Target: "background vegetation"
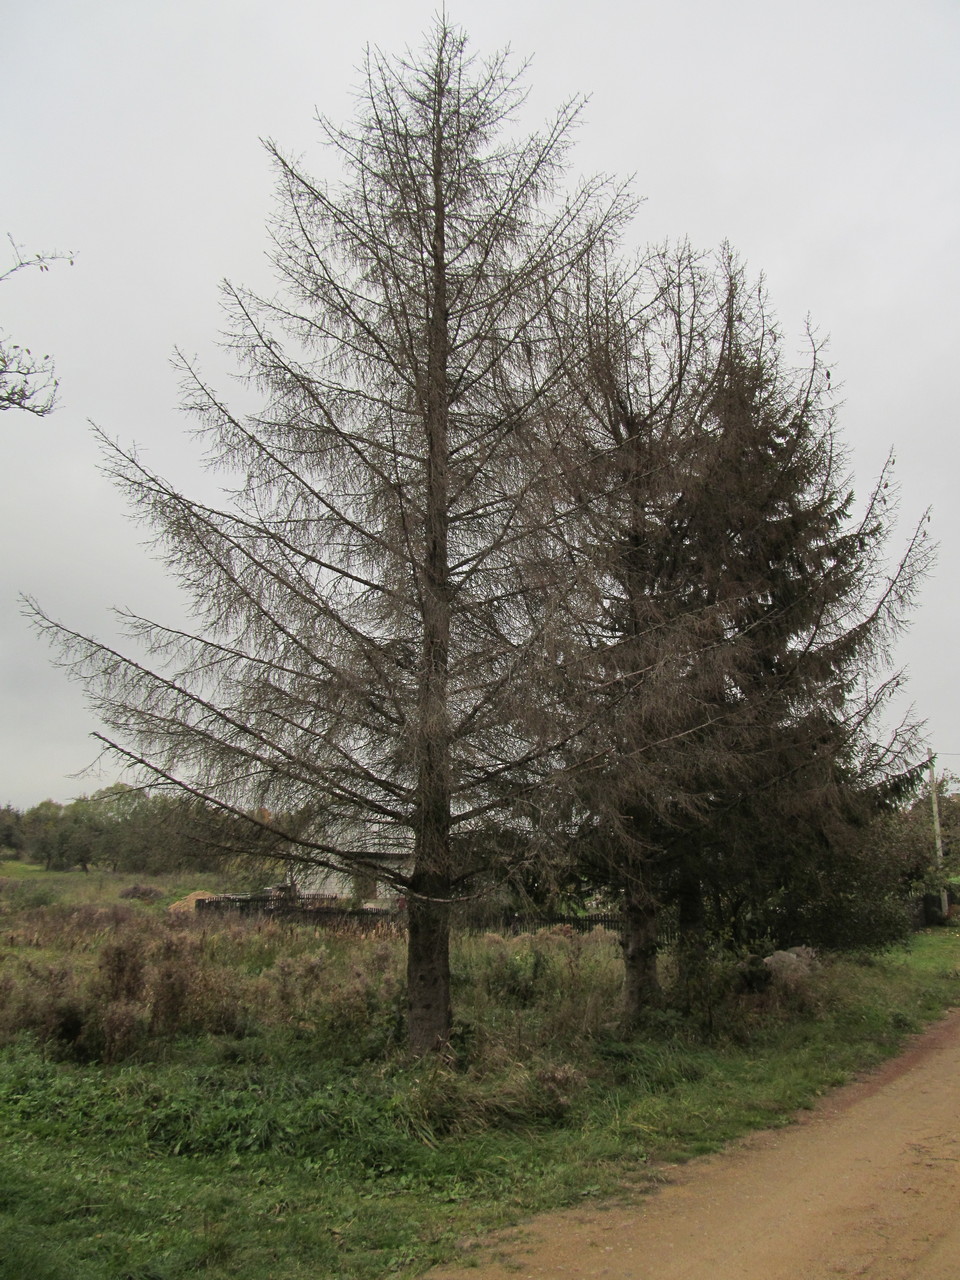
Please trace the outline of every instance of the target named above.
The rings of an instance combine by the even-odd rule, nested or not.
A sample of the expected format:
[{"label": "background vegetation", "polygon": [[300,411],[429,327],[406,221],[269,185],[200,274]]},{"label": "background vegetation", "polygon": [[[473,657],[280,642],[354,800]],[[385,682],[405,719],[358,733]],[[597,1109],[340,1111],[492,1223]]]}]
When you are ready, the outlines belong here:
[{"label": "background vegetation", "polygon": [[[20,859],[41,865],[46,871],[66,871],[74,868],[150,875],[182,871],[214,871],[230,860],[233,879],[268,874],[264,863],[257,857],[255,837],[247,830],[238,845],[236,824],[203,808],[182,794],[147,790],[117,783],[88,796],[83,795],[64,805],[48,798],[22,812],[9,804],[0,809],[0,852],[8,859]],[[236,860],[239,853],[245,854],[243,861]]]}]

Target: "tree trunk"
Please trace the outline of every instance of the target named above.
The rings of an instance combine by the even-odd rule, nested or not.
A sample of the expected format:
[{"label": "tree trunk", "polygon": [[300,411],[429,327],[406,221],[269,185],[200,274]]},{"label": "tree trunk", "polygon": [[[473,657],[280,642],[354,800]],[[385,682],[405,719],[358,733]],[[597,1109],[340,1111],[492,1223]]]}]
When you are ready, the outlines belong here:
[{"label": "tree trunk", "polygon": [[678,936],[677,951],[678,985],[683,1005],[688,1012],[701,1008],[704,1002],[707,955],[704,902],[701,883],[693,874],[685,873],[678,888]]},{"label": "tree trunk", "polygon": [[447,904],[412,895],[408,900],[408,941],[407,964],[408,1014],[408,1042],[412,1053],[423,1055],[443,1049],[449,1042],[452,1016],[450,994],[449,941],[449,908]]},{"label": "tree trunk", "polygon": [[635,1027],[645,1010],[660,1003],[663,996],[657,970],[658,941],[657,936],[657,905],[650,895],[638,885],[629,890],[625,901],[621,942],[624,956],[624,1018],[628,1027]]},{"label": "tree trunk", "polygon": [[428,356],[425,393],[426,448],[424,533],[425,552],[421,576],[423,638],[419,694],[417,816],[409,914],[408,961],[408,1042],[417,1055],[440,1050],[449,1042],[451,1015],[449,959],[450,833],[451,825],[450,737],[448,706],[448,674],[451,619],[448,544],[449,522],[449,390],[447,380],[449,346],[445,251],[445,212],[441,69],[438,65],[435,104],[433,174],[432,298],[428,325]]}]

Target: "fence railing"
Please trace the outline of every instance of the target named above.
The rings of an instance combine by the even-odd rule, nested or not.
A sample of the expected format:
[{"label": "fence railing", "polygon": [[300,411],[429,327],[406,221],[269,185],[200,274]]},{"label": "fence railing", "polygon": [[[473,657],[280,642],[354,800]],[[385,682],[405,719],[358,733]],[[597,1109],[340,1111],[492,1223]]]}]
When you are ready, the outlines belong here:
[{"label": "fence railing", "polygon": [[400,921],[403,913],[391,908],[351,908],[340,905],[328,895],[308,894],[265,893],[261,894],[225,894],[198,899],[195,904],[196,910],[202,913],[234,912],[243,915],[263,915],[292,920],[307,920],[320,924],[335,924],[340,921],[365,921],[372,925],[386,921]]},{"label": "fence railing", "polygon": [[[308,923],[320,928],[336,928],[364,931],[386,926],[405,931],[407,922],[406,911],[397,906],[373,907],[349,907],[329,895],[280,891],[271,893],[227,894],[198,899],[195,904],[198,913],[234,912],[246,916],[258,915],[300,923]],[[457,932],[517,935],[562,926],[582,935],[601,928],[620,933],[623,918],[616,912],[577,914],[514,912],[506,910],[486,910],[472,902],[468,907],[454,907],[453,924]],[[917,930],[942,921],[939,895],[923,895],[908,900],[912,926]],[[677,941],[678,932],[675,920],[662,918],[658,928],[658,944],[667,945]],[[957,896],[951,893],[951,903]]]},{"label": "fence railing", "polygon": [[[319,927],[335,927],[374,928],[380,925],[393,924],[399,928],[406,928],[406,911],[396,907],[372,907],[352,908],[339,905],[327,895],[267,893],[263,894],[224,894],[196,900],[196,911],[206,914],[235,912],[241,915],[262,915],[286,920],[311,923]],[[560,926],[584,935],[597,927],[619,932],[622,924],[620,913],[565,914],[499,911],[483,912],[473,908],[460,918],[455,917],[455,927],[466,932],[493,932],[517,935]],[[660,941],[671,940],[665,936]]]}]

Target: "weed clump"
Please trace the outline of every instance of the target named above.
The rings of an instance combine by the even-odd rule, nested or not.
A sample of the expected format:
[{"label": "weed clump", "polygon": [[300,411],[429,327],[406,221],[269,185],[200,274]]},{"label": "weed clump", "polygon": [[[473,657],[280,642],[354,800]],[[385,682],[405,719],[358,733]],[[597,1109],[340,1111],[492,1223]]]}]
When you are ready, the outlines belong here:
[{"label": "weed clump", "polygon": [[122,904],[100,908],[86,905],[25,911],[8,918],[0,990],[0,1044],[28,1031],[58,1056],[111,1062],[165,1055],[176,1038],[245,1037],[261,1031],[294,1038],[312,1037],[327,1057],[367,1061],[396,1046],[402,1030],[403,970],[399,939],[381,934],[342,936],[270,921],[150,915]]},{"label": "weed clump", "polygon": [[163,892],[158,887],[135,884],[118,892],[118,899],[136,900],[144,902],[157,902],[163,898]]}]

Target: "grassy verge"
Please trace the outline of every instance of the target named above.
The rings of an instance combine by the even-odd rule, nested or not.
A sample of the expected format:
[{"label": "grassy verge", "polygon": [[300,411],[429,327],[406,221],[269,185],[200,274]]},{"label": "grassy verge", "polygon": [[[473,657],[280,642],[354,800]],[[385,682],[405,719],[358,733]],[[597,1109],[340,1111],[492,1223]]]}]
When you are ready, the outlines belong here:
[{"label": "grassy verge", "polygon": [[[0,919],[0,1191],[0,1279],[10,1280],[181,1280],[201,1272],[212,1280],[412,1276],[484,1233],[536,1211],[606,1194],[642,1178],[656,1159],[687,1159],[751,1128],[776,1124],[852,1073],[894,1052],[904,1036],[957,999],[960,934],[951,928],[920,935],[910,950],[867,961],[826,960],[800,988],[730,998],[715,1015],[709,1042],[669,1013],[656,1018],[640,1035],[624,1040],[615,1025],[618,949],[610,936],[465,939],[456,952],[461,1054],[459,1067],[410,1065],[396,1046],[400,940],[330,936],[292,927],[172,922],[157,908],[111,905],[107,922],[88,906],[62,904],[9,910]],[[61,1023],[41,1016],[60,999]],[[142,964],[123,948],[135,937]]]}]

